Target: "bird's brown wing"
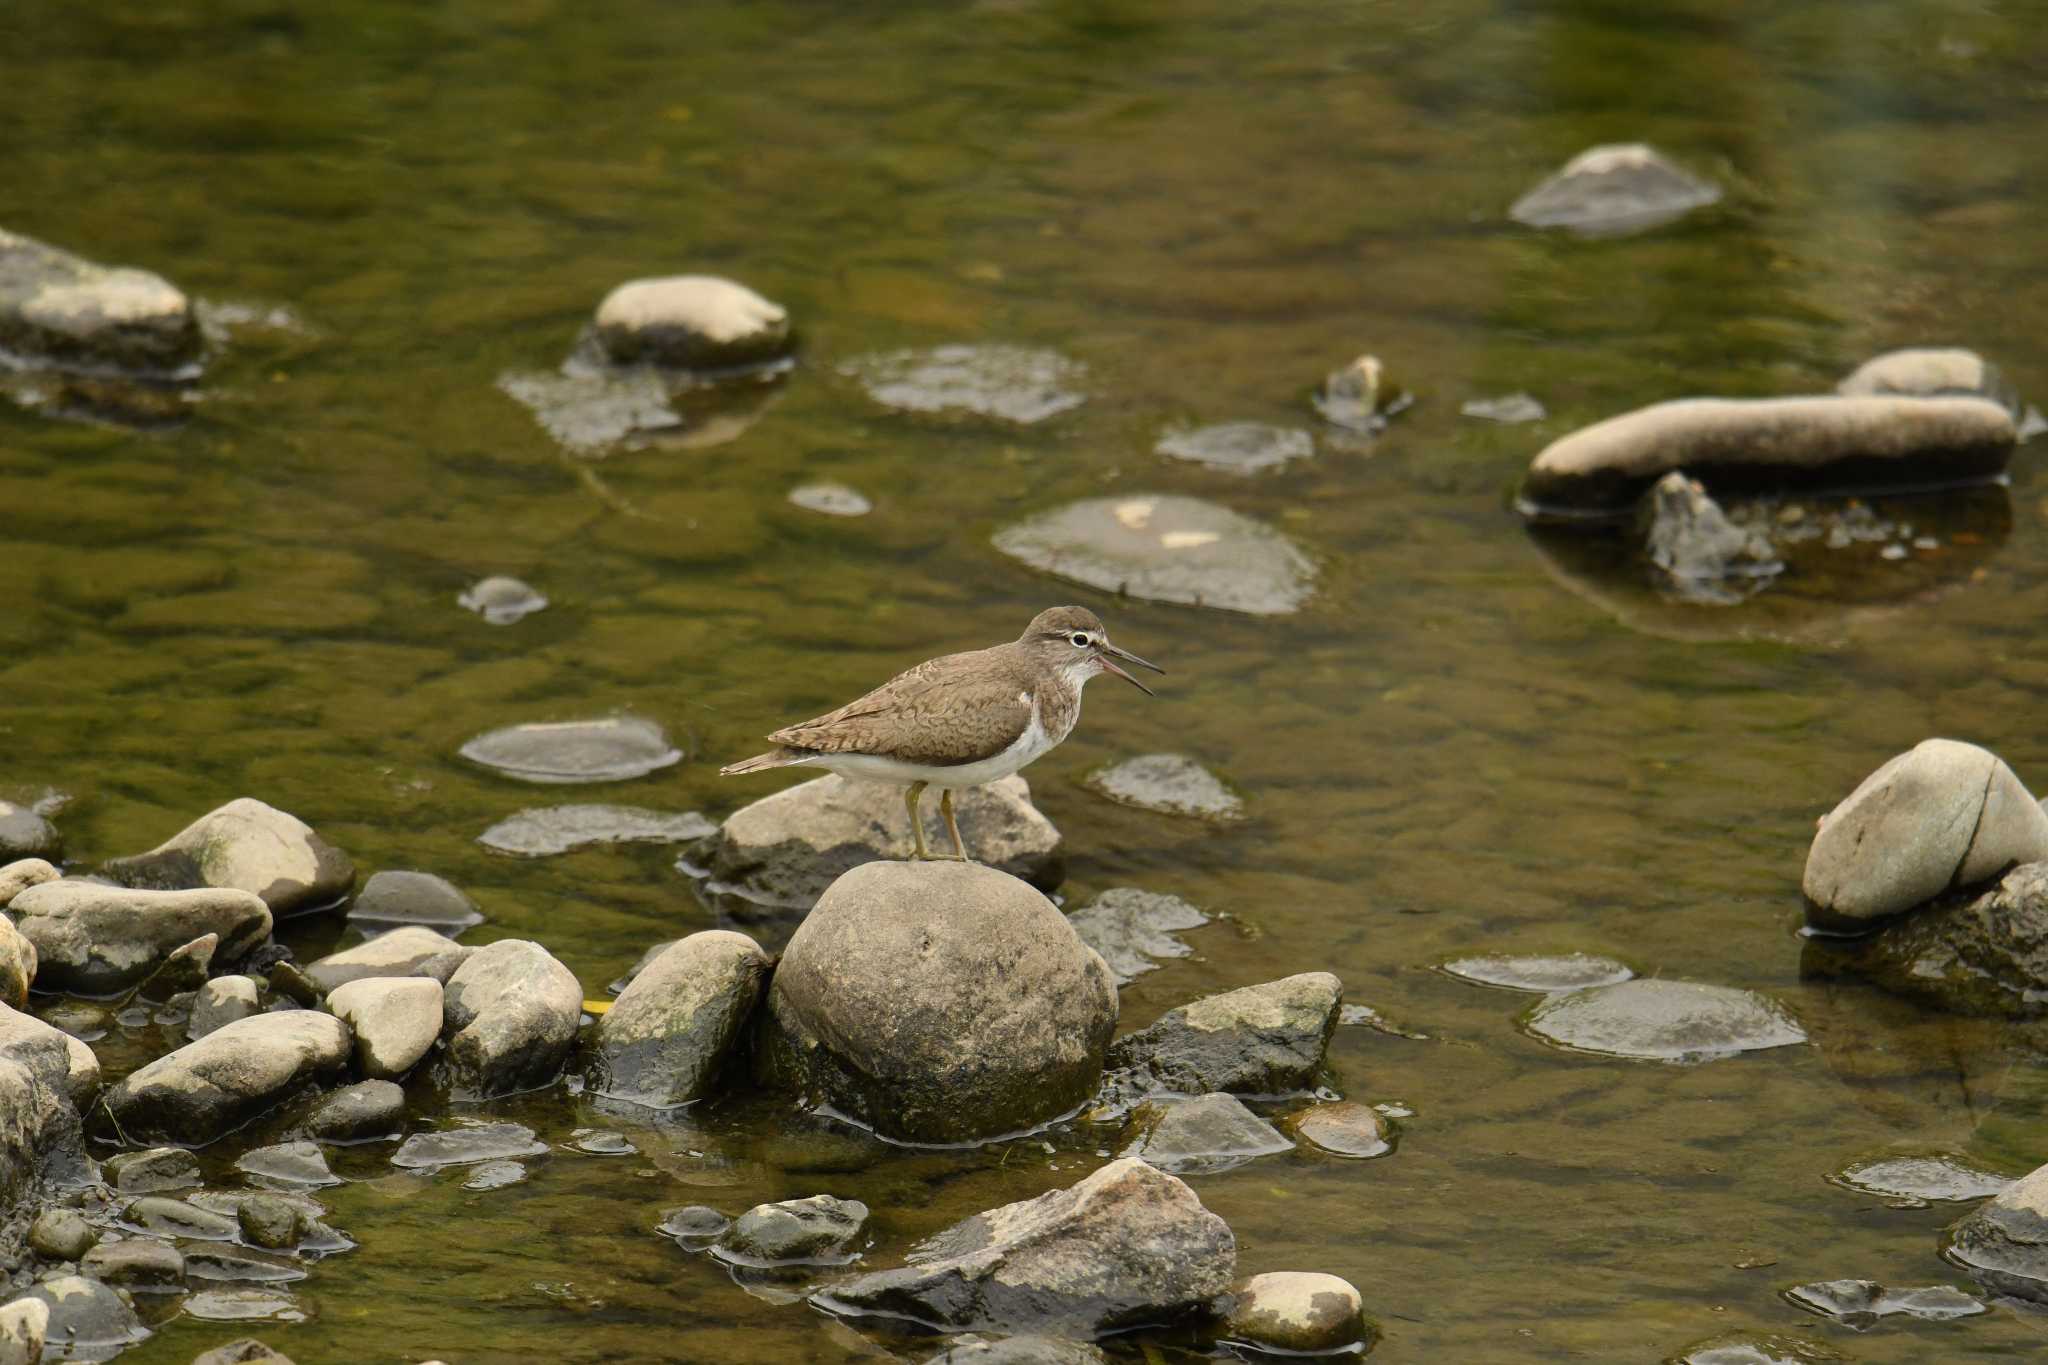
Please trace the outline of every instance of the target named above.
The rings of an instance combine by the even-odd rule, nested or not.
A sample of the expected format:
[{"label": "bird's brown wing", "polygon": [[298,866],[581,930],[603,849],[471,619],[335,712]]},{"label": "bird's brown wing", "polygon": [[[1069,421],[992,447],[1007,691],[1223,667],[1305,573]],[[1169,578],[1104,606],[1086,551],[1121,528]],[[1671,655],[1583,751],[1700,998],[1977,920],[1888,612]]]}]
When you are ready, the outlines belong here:
[{"label": "bird's brown wing", "polygon": [[954,766],[1001,754],[1021,736],[1030,723],[1032,708],[1028,688],[1013,670],[979,652],[930,660],[901,674],[866,695],[830,713],[774,732],[767,737],[774,743],[815,752],[865,754],[932,766]]}]

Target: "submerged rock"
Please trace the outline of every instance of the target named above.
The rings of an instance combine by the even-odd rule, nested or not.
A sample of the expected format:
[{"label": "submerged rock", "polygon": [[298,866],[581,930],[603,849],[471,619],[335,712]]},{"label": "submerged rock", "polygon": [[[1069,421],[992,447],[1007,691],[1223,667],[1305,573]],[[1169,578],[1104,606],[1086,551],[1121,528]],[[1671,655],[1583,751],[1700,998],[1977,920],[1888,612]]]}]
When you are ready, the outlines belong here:
[{"label": "submerged rock", "polygon": [[1477,398],[1464,402],[1460,407],[1461,415],[1504,425],[1519,424],[1543,420],[1548,414],[1543,404],[1531,395],[1523,391],[1491,398]]},{"label": "submerged rock", "polygon": [[521,1125],[507,1122],[462,1122],[460,1126],[436,1132],[416,1133],[405,1140],[391,1158],[392,1165],[405,1169],[436,1168],[542,1155],[547,1151],[546,1144],[537,1141],[533,1131]]},{"label": "submerged rock", "polygon": [[1881,354],[1865,362],[1837,385],[1837,393],[1847,396],[1898,395],[1921,397],[1964,395],[1983,397],[2000,403],[2018,418],[2020,407],[2017,395],[2001,373],[1980,355],[1963,348],[1914,347]]},{"label": "submerged rock", "polygon": [[485,920],[470,897],[445,879],[429,873],[387,870],[371,875],[349,909],[347,918],[353,923],[383,926],[421,925],[452,936]]},{"label": "submerged rock", "polygon": [[1312,1105],[1288,1119],[1286,1125],[1300,1138],[1320,1150],[1334,1155],[1358,1159],[1369,1159],[1385,1155],[1393,1150],[1387,1119],[1370,1106],[1350,1101],[1333,1101]]},{"label": "submerged rock", "polygon": [[131,1200],[120,1213],[124,1227],[150,1235],[196,1240],[221,1241],[232,1240],[237,1234],[237,1223],[233,1217],[183,1200],[156,1196],[148,1196]]},{"label": "submerged rock", "polygon": [[1889,1289],[1873,1281],[1847,1279],[1799,1285],[1787,1291],[1785,1296],[1794,1304],[1835,1320],[1855,1330],[1866,1330],[1883,1317],[1898,1314],[1939,1322],[1986,1312],[1985,1303],[1948,1285],[1935,1285],[1905,1289]]},{"label": "submerged rock", "polygon": [[1230,1094],[1212,1093],[1189,1098],[1147,1102],[1133,1112],[1129,1134],[1118,1154],[1140,1157],[1159,1170],[1177,1173],[1214,1172],[1239,1166],[1257,1157],[1293,1150],[1293,1143]]},{"label": "submerged rock", "polygon": [[2029,862],[2011,870],[1995,887],[1970,901],[1930,905],[1882,923],[1879,933],[1845,944],[1816,944],[1809,950],[1847,958],[1856,973],[1887,989],[1951,1012],[1982,1016],[2032,1018],[2048,1014],[2048,862]]},{"label": "submerged rock", "polygon": [[1348,1281],[1328,1274],[1305,1272],[1271,1272],[1250,1277],[1234,1289],[1221,1331],[1226,1338],[1260,1348],[1298,1354],[1328,1353],[1354,1346],[1366,1337],[1361,1295]]},{"label": "submerged rock", "polygon": [[579,783],[621,781],[676,764],[683,757],[658,725],[633,717],[613,717],[604,719],[512,726],[492,731],[467,741],[459,751],[464,758],[508,776],[535,783]]},{"label": "submerged rock", "polygon": [[170,890],[206,887],[239,889],[259,896],[275,915],[326,905],[346,894],[356,878],[353,863],[296,817],[252,798],[239,798],[207,814],[149,853],[111,860],[104,869],[113,879],[129,887]]},{"label": "submerged rock", "polygon": [[691,1205],[668,1210],[657,1228],[661,1233],[677,1241],[685,1250],[696,1251],[706,1250],[732,1226],[732,1220],[716,1209],[700,1205]]},{"label": "submerged rock", "polygon": [[558,854],[586,846],[636,842],[667,843],[695,843],[718,832],[718,826],[698,812],[666,812],[617,805],[586,804],[527,809],[497,823],[478,836],[477,842],[494,852],[530,857]]},{"label": "submerged rock", "polygon": [[1090,1343],[1036,1335],[1018,1335],[989,1339],[966,1336],[924,1361],[922,1365],[1111,1365],[1109,1357],[1098,1347]]},{"label": "submerged rock", "polygon": [[250,1150],[237,1159],[234,1168],[256,1178],[256,1183],[275,1188],[313,1188],[341,1183],[328,1166],[320,1147],[309,1140],[296,1140]]},{"label": "submerged rock", "polygon": [[288,1010],[235,1021],[133,1072],[105,1095],[105,1106],[129,1141],[160,1141],[204,1145],[278,1105],[309,1084],[337,1076],[347,1064],[351,1042],[347,1025],[331,1016],[309,1010]]},{"label": "submerged rock", "polygon": [[399,1080],[426,1055],[443,1031],[444,986],[431,977],[370,977],[353,980],[336,987],[327,1000],[328,1009],[350,1025],[354,1038],[354,1053],[358,1071],[369,1079]]},{"label": "submerged rock", "polygon": [[1644,143],[1597,145],[1576,155],[1561,169],[1518,199],[1508,211],[1512,220],[1537,228],[1562,228],[1583,236],[1622,235],[1646,230],[1674,220],[1695,209],[1715,203],[1722,197],[1719,187],[1688,172]]},{"label": "submerged rock", "polygon": [[1571,953],[1551,956],[1492,954],[1450,960],[1442,964],[1442,970],[1450,975],[1477,984],[1521,991],[1547,993],[1616,984],[1634,978],[1634,971],[1615,959],[1582,953]]},{"label": "submerged rock", "polygon": [[1255,422],[1234,422],[1168,433],[1157,442],[1155,452],[1163,456],[1238,473],[1255,473],[1314,456],[1314,439],[1307,431]]},{"label": "submerged rock", "polygon": [[1814,1365],[1818,1362],[1837,1362],[1844,1358],[1831,1349],[1807,1339],[1780,1334],[1761,1336],[1735,1334],[1716,1337],[1688,1348],[1683,1354],[1673,1357],[1673,1365]]},{"label": "submerged rock", "polygon": [[1801,885],[1809,901],[1809,921],[1820,929],[1859,931],[1950,890],[1969,888],[1998,876],[2016,864],[2048,859],[2048,815],[2005,764],[1984,748],[1951,740],[1930,739],[1885,763],[1821,821],[1806,862]]},{"label": "submerged rock", "polygon": [[389,1080],[367,1080],[337,1090],[323,1101],[308,1119],[308,1131],[319,1141],[337,1143],[361,1142],[394,1137],[403,1129],[406,1103],[404,1090]]},{"label": "submerged rock", "polygon": [[1992,1290],[2048,1305],[2048,1165],[2043,1165],[2013,1183],[1957,1223],[1949,1232],[1946,1254]]},{"label": "submerged rock", "polygon": [[466,589],[457,599],[458,605],[483,617],[491,625],[508,625],[549,606],[548,598],[520,579],[495,574],[480,580]]},{"label": "submerged rock", "polygon": [[409,926],[389,931],[367,941],[308,964],[305,974],[323,991],[331,993],[344,984],[363,978],[425,976],[444,983],[477,949],[454,942],[429,927]]},{"label": "submerged rock", "polygon": [[844,485],[833,483],[817,483],[798,486],[790,491],[787,498],[790,503],[802,509],[826,515],[851,518],[867,515],[872,509],[872,502],[859,492]]},{"label": "submerged rock", "polygon": [[92,371],[112,370],[150,378],[191,378],[199,372],[204,342],[189,298],[161,277],[140,269],[99,265],[26,236],[0,229],[0,350],[31,364]]},{"label": "submerged rock", "polygon": [[895,1316],[942,1329],[979,1329],[1090,1336],[1144,1324],[1166,1324],[1195,1311],[1229,1286],[1235,1268],[1236,1244],[1228,1227],[1183,1182],[1133,1158],[1117,1159],[1072,1187],[977,1214],[918,1245],[903,1268],[868,1274],[825,1287],[813,1300],[828,1312]]},{"label": "submerged rock", "polygon": [[1945,1156],[1909,1156],[1857,1161],[1829,1177],[1835,1183],[1850,1189],[1887,1198],[1924,1204],[1935,1201],[1976,1201],[2000,1194],[2014,1183],[2011,1178],[1980,1170],[1957,1158]]},{"label": "submerged rock", "polygon": [[17,895],[9,909],[38,955],[38,985],[43,989],[105,996],[140,983],[181,948],[207,933],[219,934],[223,959],[237,958],[261,942],[272,929],[272,913],[257,895],[242,889],[135,890],[70,877],[32,887]]},{"label": "submerged rock", "polygon": [[1388,378],[1384,363],[1376,356],[1364,353],[1342,368],[1330,372],[1312,399],[1314,408],[1329,424],[1358,436],[1373,436],[1384,430],[1389,420],[1412,404],[1412,396]]},{"label": "submerged rock", "polygon": [[833,883],[793,936],[772,979],[755,1058],[759,1074],[903,1141],[965,1143],[1025,1130],[1078,1107],[1094,1090],[1119,1007],[1111,973],[1049,901],[1022,882],[976,863],[888,863],[858,866]]},{"label": "submerged rock", "polygon": [[273,1350],[254,1338],[241,1338],[201,1354],[193,1360],[192,1365],[294,1365],[290,1358]]},{"label": "submerged rock", "polygon": [[1315,563],[1283,534],[1226,508],[1191,498],[1164,493],[1081,500],[1000,530],[992,541],[998,550],[1030,566],[1072,582],[1140,599],[1202,606],[1257,615],[1290,614],[1312,597],[1317,574]]},{"label": "submerged rock", "polygon": [[1307,973],[1203,998],[1168,1012],[1147,1029],[1118,1040],[1110,1052],[1110,1065],[1142,1072],[1158,1085],[1187,1095],[1221,1091],[1243,1095],[1283,1095],[1313,1088],[1322,1069],[1325,1051],[1338,1021],[1342,983],[1330,973]]},{"label": "submerged rock", "polygon": [[1678,1063],[1714,1060],[1743,1052],[1806,1042],[1806,1035],[1784,1007],[1762,995],[1734,988],[1650,978],[1550,995],[1535,1005],[1525,1017],[1523,1026],[1534,1036],[1572,1050]]},{"label": "submerged rock", "polygon": [[[759,903],[807,910],[845,871],[874,861],[907,858],[913,850],[910,827],[901,789],[829,775],[792,787],[747,805],[726,820],[709,855],[710,876],[717,888]],[[957,794],[956,813],[965,843],[976,860],[1048,891],[1057,887],[1065,871],[1060,834],[1031,803],[1029,786],[1021,776],[1014,776]],[[923,809],[933,847],[951,847],[929,800]]]},{"label": "submerged rock", "polygon": [[475,951],[447,980],[443,1010],[447,1076],[452,1087],[462,1094],[483,1097],[533,1089],[553,1082],[560,1074],[580,1021],[583,993],[573,974],[538,944],[524,940],[503,940]]},{"label": "submerged rock", "polygon": [[588,1087],[597,1093],[658,1107],[680,1106],[703,1098],[735,1055],[770,972],[770,959],[750,937],[729,931],[707,931],[688,936],[667,948],[637,975],[597,1024]]},{"label": "submerged rock", "polygon": [[869,1211],[864,1203],[820,1195],[756,1206],[740,1216],[711,1244],[712,1255],[730,1263],[758,1267],[805,1263],[842,1264],[855,1258],[854,1244],[865,1227]]},{"label": "submerged rock", "polygon": [[1091,772],[1087,784],[1116,802],[1141,809],[1219,821],[1233,821],[1243,817],[1243,802],[1223,782],[1190,756],[1164,753],[1136,756]]},{"label": "submerged rock", "polygon": [[499,376],[496,388],[529,410],[544,430],[567,451],[580,456],[602,456],[607,448],[638,435],[672,432],[682,427],[685,419],[674,408],[669,384],[655,374],[566,367],[563,372],[508,372]]},{"label": "submerged rock", "polygon": [[2018,437],[2011,415],[1996,403],[1969,397],[1930,398],[1810,396],[1766,399],[1697,398],[1660,403],[1597,423],[1554,441],[1535,457],[1522,488],[1522,509],[1533,516],[1615,513],[1631,505],[1647,486],[1681,468],[1717,488],[1787,487],[1818,484],[1917,487],[1954,485],[1992,479],[2003,471]]},{"label": "submerged rock", "polygon": [[[62,839],[54,825],[35,809],[0,800],[0,865],[0,875],[16,871],[16,861],[39,860],[43,868],[49,868],[48,877],[41,876],[38,869],[24,868],[19,875],[41,881],[58,875],[48,861],[61,855]],[[11,897],[0,895],[0,906]]]},{"label": "submerged rock", "polygon": [[58,1348],[69,1358],[105,1359],[150,1335],[126,1299],[114,1289],[84,1276],[74,1274],[54,1277],[30,1286],[14,1303],[32,1299],[47,1308],[47,1324],[43,1333],[47,1348]]},{"label": "submerged rock", "polygon": [[1714,604],[1731,604],[1757,591],[1786,569],[1767,536],[1757,529],[1737,526],[1707,493],[1703,484],[1676,471],[1661,478],[1645,497],[1641,516],[1647,523],[1644,538],[1648,560],[1674,594],[1683,600]]},{"label": "submerged rock", "polygon": [[1192,951],[1174,934],[1208,924],[1208,916],[1178,897],[1131,888],[1111,888],[1067,917],[1082,941],[1105,959],[1119,987],[1160,965],[1159,959],[1186,957]]},{"label": "submerged rock", "polygon": [[874,401],[897,411],[926,414],[967,414],[1029,426],[1080,405],[1086,398],[1076,387],[1086,375],[1083,367],[1053,352],[1006,345],[946,345],[925,351],[905,350],[862,357],[842,366],[842,372],[859,381]]},{"label": "submerged rock", "polygon": [[600,304],[595,317],[595,334],[607,357],[616,364],[647,364],[691,370],[715,370],[757,366],[786,356],[793,342],[787,310],[743,285],[716,276],[678,275],[632,280],[613,289]]}]

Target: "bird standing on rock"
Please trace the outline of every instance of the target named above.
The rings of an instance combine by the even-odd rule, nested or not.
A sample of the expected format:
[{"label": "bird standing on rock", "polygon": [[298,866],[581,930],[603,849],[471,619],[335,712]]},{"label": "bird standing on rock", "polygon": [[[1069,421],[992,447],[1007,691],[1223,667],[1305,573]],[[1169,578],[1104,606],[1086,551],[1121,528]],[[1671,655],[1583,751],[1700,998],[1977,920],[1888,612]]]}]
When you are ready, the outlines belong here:
[{"label": "bird standing on rock", "polygon": [[1102,622],[1086,608],[1065,605],[1040,612],[1015,642],[932,659],[907,670],[866,695],[830,713],[769,734],[776,749],[720,769],[722,776],[793,766],[820,766],[848,778],[905,785],[917,860],[931,859],[923,835],[918,803],[927,787],[941,788],[941,809],[959,861],[969,861],[954,814],[953,793],[1012,775],[1065,740],[1079,719],[1084,684],[1099,673],[1112,673],[1151,695],[1152,691],[1117,663],[1118,659],[1161,674],[1164,670],[1111,643]]}]

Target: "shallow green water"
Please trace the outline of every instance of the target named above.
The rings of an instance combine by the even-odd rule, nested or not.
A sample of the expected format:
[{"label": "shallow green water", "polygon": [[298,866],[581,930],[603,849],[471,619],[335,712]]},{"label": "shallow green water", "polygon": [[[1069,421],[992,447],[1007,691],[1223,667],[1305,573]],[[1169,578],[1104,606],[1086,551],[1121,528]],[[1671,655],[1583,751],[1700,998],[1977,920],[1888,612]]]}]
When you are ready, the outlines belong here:
[{"label": "shallow green water", "polygon": [[[516,808],[584,798],[723,813],[771,787],[712,775],[773,725],[826,708],[922,656],[1007,639],[1042,605],[1078,599],[1171,673],[1157,701],[1101,684],[1076,737],[1028,773],[1043,809],[1070,834],[1070,901],[1119,884],[1168,890],[1223,916],[1123,996],[1130,1026],[1194,995],[1319,967],[1427,1041],[1341,1029],[1331,1063],[1346,1096],[1413,1108],[1391,1159],[1271,1158],[1193,1183],[1239,1235],[1243,1269],[1321,1268],[1361,1286],[1387,1361],[1652,1360],[1725,1330],[1797,1332],[1872,1363],[2032,1356],[2048,1321],[2013,1310],[1854,1335],[1783,1303],[1780,1290],[1816,1278],[1962,1282],[1936,1255],[1951,1209],[1892,1209],[1823,1178],[1869,1154],[1946,1149],[2014,1174],[2048,1159],[2048,1076],[2006,1033],[1801,976],[1799,870],[1814,819],[1881,759],[1933,733],[1981,741],[2046,787],[2048,496],[2033,449],[2016,461],[2006,530],[1945,580],[1860,589],[1755,639],[1711,610],[1662,625],[1563,574],[1506,509],[1529,454],[1576,424],[1670,395],[1818,391],[1874,350],[1921,341],[1975,345],[2035,399],[2048,392],[2046,64],[2033,5],[1345,5],[988,4],[972,8],[515,4],[13,6],[0,14],[11,129],[0,149],[1,224],[103,259],[157,268],[203,299],[289,307],[302,330],[245,330],[212,367],[190,423],[146,435],[0,410],[0,795],[72,794],[60,822],[76,861],[139,851],[231,796],[255,795],[306,818],[369,870],[417,866],[467,887],[491,919],[466,938],[538,937],[596,994],[649,944],[714,922],[659,847],[507,861],[471,841]],[[757,1298],[651,1232],[663,1208],[834,1193],[874,1205],[877,1261],[968,1212],[1072,1182],[1113,1134],[936,1156],[803,1135],[772,1105],[729,1105],[658,1130],[558,1092],[492,1106],[558,1145],[521,1186],[480,1194],[353,1155],[328,1203],[361,1245],[296,1287],[311,1320],[260,1332],[300,1361],[832,1361],[928,1353]],[[683,269],[729,273],[792,308],[806,360],[741,438],[715,448],[620,451],[581,474],[495,380],[556,364],[598,297],[625,277]],[[1126,489],[1193,493],[1285,527],[1322,560],[1321,595],[1297,617],[1258,619],[1115,601],[1029,575],[988,547],[997,525],[1073,498]],[[1564,1055],[1516,1032],[1527,998],[1457,983],[1431,968],[1459,952],[1576,950],[1616,954],[1646,973],[1763,989],[1799,1013],[1814,1044],[1686,1069]],[[1087,405],[1030,430],[894,417],[835,374],[835,362],[884,347],[987,340],[1055,347],[1089,367]],[[1179,421],[1303,421],[1318,376],[1370,348],[1422,397],[1381,442],[1247,481],[1158,459],[1152,441]],[[1725,184],[1725,202],[1645,237],[1589,244],[1511,228],[1504,205],[1586,144],[1642,138]],[[495,725],[620,712],[660,719],[691,756],[661,775],[580,793],[501,781],[454,757],[461,741]],[[1251,820],[1226,832],[1106,806],[1079,779],[1106,759],[1164,748],[1190,751],[1247,793]],[[460,589],[491,572],[525,576],[555,605],[508,629],[456,609]],[[846,522],[787,506],[789,487],[824,477],[857,486],[877,510]],[[1545,423],[1500,429],[1456,415],[1462,400],[1523,389],[1550,406]],[[124,1360],[181,1362],[239,1330],[180,1318]],[[564,1145],[579,1126],[626,1132],[639,1156],[582,1156]],[[312,953],[338,930],[299,922],[286,937]]]}]

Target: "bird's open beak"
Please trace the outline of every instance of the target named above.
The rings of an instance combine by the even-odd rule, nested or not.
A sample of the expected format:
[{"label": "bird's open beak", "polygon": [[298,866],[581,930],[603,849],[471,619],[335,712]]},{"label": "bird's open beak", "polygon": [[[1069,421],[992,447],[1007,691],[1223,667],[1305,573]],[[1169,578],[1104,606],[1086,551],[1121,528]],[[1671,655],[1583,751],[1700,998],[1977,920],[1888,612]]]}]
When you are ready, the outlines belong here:
[{"label": "bird's open beak", "polygon": [[1125,680],[1150,695],[1155,695],[1152,690],[1115,662],[1113,658],[1122,659],[1162,675],[1165,670],[1105,640],[1101,643],[1098,657],[1103,669]]}]

